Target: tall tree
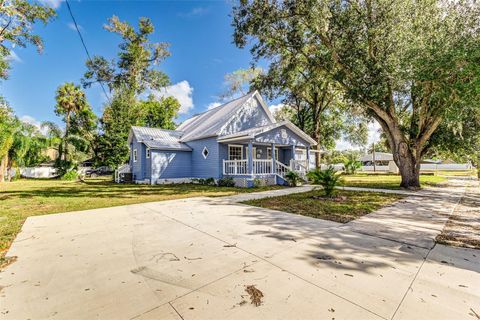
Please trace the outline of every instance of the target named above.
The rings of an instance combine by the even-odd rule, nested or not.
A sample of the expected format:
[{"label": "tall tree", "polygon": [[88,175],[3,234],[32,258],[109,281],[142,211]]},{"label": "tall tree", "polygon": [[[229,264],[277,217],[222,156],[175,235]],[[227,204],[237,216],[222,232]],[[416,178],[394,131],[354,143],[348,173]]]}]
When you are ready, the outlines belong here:
[{"label": "tall tree", "polygon": [[234,99],[236,96],[243,95],[247,94],[251,89],[251,85],[254,80],[262,74],[263,70],[257,66],[253,68],[243,69],[238,69],[230,73],[227,73],[224,77],[224,82],[223,84],[225,88],[223,92],[220,94],[220,98],[224,100]]},{"label": "tall tree", "polygon": [[[366,138],[366,124],[351,117],[353,107],[347,109],[346,105],[352,102],[345,98],[333,80],[329,79],[329,75],[321,71],[302,56],[286,53],[269,64],[268,72],[259,75],[254,80],[254,86],[271,99],[281,97],[284,104],[283,116],[291,115],[289,119],[307,133],[317,142],[316,165],[320,166],[320,150],[333,148],[336,140],[344,136],[355,142],[363,142]],[[362,119],[361,113],[355,110],[358,115],[357,119]],[[285,111],[290,108],[290,112]]]},{"label": "tall tree", "polygon": [[465,104],[479,107],[480,39],[480,5],[474,1],[427,1],[405,0],[390,1],[295,0],[277,1],[243,0],[234,7],[233,18],[235,44],[243,48],[253,39],[251,51],[255,59],[265,58],[274,60],[287,54],[300,55],[321,71],[329,75],[348,98],[357,103],[371,116],[379,122],[385,134],[402,177],[401,186],[408,188],[420,187],[419,177],[420,161],[433,144],[430,138],[442,123],[457,121],[455,115]]},{"label": "tall tree", "polygon": [[161,98],[156,100],[151,96],[143,102],[140,97],[145,94],[153,91],[160,90],[170,83],[168,76],[158,69],[158,65],[170,55],[168,48],[169,44],[162,42],[149,42],[154,30],[154,26],[149,18],[141,18],[136,29],[127,22],[121,21],[114,15],[103,28],[122,37],[117,59],[109,60],[99,55],[86,62],[87,70],[82,81],[84,87],[88,87],[95,83],[101,83],[107,85],[112,95],[112,99],[106,105],[101,119],[102,133],[99,137],[95,149],[96,162],[114,167],[125,162],[129,156],[127,143],[128,133],[132,125],[153,124],[159,124],[168,128],[173,128],[173,123],[178,111],[176,98]]},{"label": "tall tree", "polygon": [[[63,139],[63,160],[68,161],[68,153],[69,149],[68,146],[70,134],[71,134],[70,130],[73,121],[74,124],[85,117],[82,117],[85,113],[90,114],[89,110],[90,108],[84,92],[81,87],[72,83],[66,83],[58,87],[55,98],[56,100],[55,112],[57,116],[62,116],[65,123],[65,131]],[[75,130],[79,129],[74,127]]]},{"label": "tall tree", "polygon": [[9,151],[14,141],[14,136],[16,129],[16,119],[13,112],[4,98],[0,96],[0,182],[3,182],[5,178],[5,173],[7,168]]},{"label": "tall tree", "polygon": [[177,116],[178,112],[180,108],[180,104],[176,98],[170,97],[160,97],[158,100],[154,95],[150,95],[147,100],[139,102],[138,108],[140,112],[139,118],[140,116],[139,124],[143,125],[143,126],[160,128],[172,130],[175,129],[175,124],[174,120]]},{"label": "tall tree", "polygon": [[8,57],[11,55],[11,48],[16,46],[25,47],[29,44],[34,44],[40,53],[43,48],[43,43],[41,37],[32,33],[33,25],[38,21],[42,22],[45,24],[51,20],[55,15],[55,11],[50,8],[24,0],[2,0],[0,4],[0,78],[6,79],[8,76],[8,71],[10,66]]}]

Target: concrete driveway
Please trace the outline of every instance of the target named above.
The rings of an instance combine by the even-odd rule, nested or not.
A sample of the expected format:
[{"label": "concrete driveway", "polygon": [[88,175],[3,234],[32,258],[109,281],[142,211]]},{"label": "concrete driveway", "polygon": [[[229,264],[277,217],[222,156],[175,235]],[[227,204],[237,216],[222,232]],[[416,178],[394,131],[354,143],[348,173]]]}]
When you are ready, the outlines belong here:
[{"label": "concrete driveway", "polygon": [[[431,198],[413,197],[346,225],[237,204],[235,197],[225,199],[195,198],[34,217],[28,219],[8,254],[18,256],[18,260],[0,273],[0,319],[475,319],[480,312],[480,255],[478,250],[452,248],[434,244],[432,240],[457,202],[457,198]],[[262,304],[257,307],[250,303],[250,296],[245,290],[247,285],[253,285],[263,293]]]}]

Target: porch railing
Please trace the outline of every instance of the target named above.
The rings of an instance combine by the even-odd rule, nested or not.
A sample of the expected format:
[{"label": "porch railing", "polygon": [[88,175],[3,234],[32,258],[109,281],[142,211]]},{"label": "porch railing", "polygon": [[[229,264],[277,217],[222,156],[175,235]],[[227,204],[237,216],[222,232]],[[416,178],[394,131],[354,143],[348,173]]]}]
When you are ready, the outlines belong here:
[{"label": "porch railing", "polygon": [[226,175],[247,175],[248,173],[248,160],[223,160],[223,174]]},{"label": "porch railing", "polygon": [[[307,171],[305,166],[302,161],[297,161],[299,162],[292,161],[289,166],[286,165],[277,160],[275,162],[275,169],[272,173],[272,160],[268,159],[253,159],[253,175],[263,175],[276,174],[282,177],[284,177],[287,172],[291,170],[298,171],[301,175],[303,177]],[[250,175],[248,168],[248,160],[223,160],[223,175]]]},{"label": "porch railing", "polygon": [[270,174],[272,173],[271,167],[272,169],[272,160],[262,159],[254,159],[253,162],[253,173],[257,175],[261,175]]}]

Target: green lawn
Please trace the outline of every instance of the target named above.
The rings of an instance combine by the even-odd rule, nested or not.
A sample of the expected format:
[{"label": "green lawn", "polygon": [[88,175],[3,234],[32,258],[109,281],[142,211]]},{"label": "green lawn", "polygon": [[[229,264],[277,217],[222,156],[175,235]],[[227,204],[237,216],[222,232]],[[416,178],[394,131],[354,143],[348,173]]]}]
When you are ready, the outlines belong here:
[{"label": "green lawn", "polygon": [[293,213],[311,217],[345,223],[355,219],[392,203],[405,197],[400,195],[370,192],[337,191],[336,196],[345,198],[343,200],[323,198],[323,190],[314,190],[309,192],[293,194],[284,196],[252,200],[244,202],[245,204]]},{"label": "green lawn", "polygon": [[[344,175],[342,178],[343,182],[342,183],[343,186],[356,187],[374,188],[393,189],[400,189],[401,176],[393,174],[374,174],[360,173],[353,175]],[[436,175],[421,175],[420,180],[421,186],[440,186],[448,180],[445,177]]]},{"label": "green lawn", "polygon": [[116,184],[104,178],[102,179],[88,179],[84,182],[78,182],[55,180],[36,180],[24,179],[8,183],[0,183],[0,260],[19,231],[26,218],[30,216],[107,207],[155,201],[202,196],[214,197],[231,195],[239,193],[252,192],[282,188],[278,186],[255,188],[233,188],[187,184],[165,185],[154,185]]}]

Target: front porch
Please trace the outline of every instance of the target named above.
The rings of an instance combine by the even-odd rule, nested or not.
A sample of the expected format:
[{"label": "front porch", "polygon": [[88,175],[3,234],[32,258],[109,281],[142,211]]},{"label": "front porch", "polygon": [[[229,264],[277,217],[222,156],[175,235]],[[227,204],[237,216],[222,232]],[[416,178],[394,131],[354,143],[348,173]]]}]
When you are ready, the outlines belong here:
[{"label": "front porch", "polygon": [[223,176],[249,179],[264,178],[274,178],[272,183],[279,184],[283,184],[286,173],[290,171],[294,171],[300,174],[304,178],[309,168],[310,154],[309,147],[299,147],[291,145],[261,144],[256,144],[250,142],[248,143],[224,144],[225,151],[225,156],[222,160],[222,170]]}]

